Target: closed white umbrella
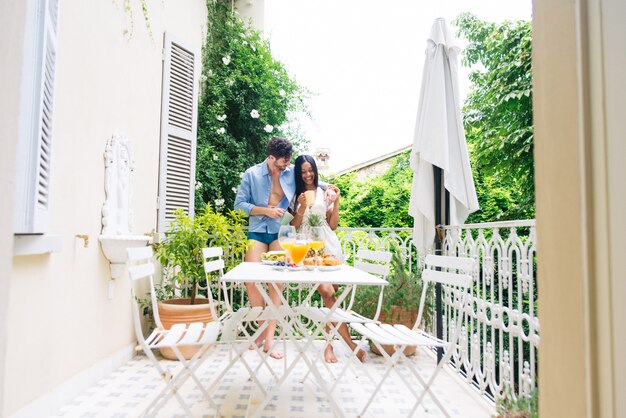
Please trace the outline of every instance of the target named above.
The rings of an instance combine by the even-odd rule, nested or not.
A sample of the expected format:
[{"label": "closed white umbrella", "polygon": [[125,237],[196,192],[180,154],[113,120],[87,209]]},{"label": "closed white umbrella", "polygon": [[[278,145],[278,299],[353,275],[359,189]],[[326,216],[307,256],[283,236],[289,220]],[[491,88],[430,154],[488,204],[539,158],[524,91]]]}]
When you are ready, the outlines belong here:
[{"label": "closed white umbrella", "polygon": [[410,161],[411,167],[414,173],[408,214],[414,217],[414,242],[419,252],[423,253],[433,248],[435,233],[435,181],[433,171],[434,165],[442,169],[445,189],[450,192],[450,224],[463,224],[469,214],[479,209],[462,122],[458,84],[458,56],[460,48],[449,26],[443,18],[438,18],[433,25],[427,42],[426,55],[414,139]]}]

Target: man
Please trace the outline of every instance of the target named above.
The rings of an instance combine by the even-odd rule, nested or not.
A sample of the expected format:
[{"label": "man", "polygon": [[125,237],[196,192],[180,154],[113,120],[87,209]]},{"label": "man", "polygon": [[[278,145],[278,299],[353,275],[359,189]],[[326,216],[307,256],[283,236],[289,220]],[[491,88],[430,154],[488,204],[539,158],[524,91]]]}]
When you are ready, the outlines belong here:
[{"label": "man", "polygon": [[[286,138],[272,137],[267,146],[267,157],[265,161],[250,168],[245,172],[238,190],[234,206],[236,210],[242,210],[250,217],[248,237],[251,243],[244,261],[255,262],[261,262],[261,253],[281,249],[277,239],[280,223],[280,219],[285,213],[295,193],[295,183],[293,169],[290,163],[293,150],[292,144]],[[276,359],[282,358],[283,354],[273,350],[276,321],[272,320],[269,324],[264,333],[257,338],[256,344]],[[264,301],[258,290],[253,283],[245,283],[251,306],[264,306]],[[275,305],[280,305],[280,298],[273,286],[269,286],[269,297]]]}]

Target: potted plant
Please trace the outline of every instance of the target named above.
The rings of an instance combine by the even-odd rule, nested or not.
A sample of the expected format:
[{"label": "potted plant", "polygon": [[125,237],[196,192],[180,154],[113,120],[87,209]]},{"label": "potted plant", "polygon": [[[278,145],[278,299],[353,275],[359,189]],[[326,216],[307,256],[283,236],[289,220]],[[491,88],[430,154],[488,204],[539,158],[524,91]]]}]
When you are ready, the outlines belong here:
[{"label": "potted plant", "polygon": [[[380,314],[378,320],[384,323],[395,324],[403,324],[409,328],[413,327],[417,318],[423,283],[421,279],[421,271],[409,272],[406,268],[399,249],[396,245],[391,245],[392,256],[390,264],[390,271],[386,279],[389,284],[385,289]],[[358,288],[354,304],[354,310],[370,318],[374,316],[378,302],[378,288],[371,286]],[[434,289],[431,285],[427,290],[424,313],[422,319],[422,324],[430,322],[434,309]],[[404,350],[406,355],[411,355],[415,353],[415,347],[410,347]],[[393,347],[383,346],[389,354],[393,354]],[[371,348],[375,354],[380,354],[373,344]]]},{"label": "potted plant", "polygon": [[[205,283],[202,248],[209,246],[221,246],[224,250],[224,258],[227,269],[241,259],[247,247],[247,238],[243,229],[243,216],[237,212],[229,211],[225,214],[213,211],[208,203],[205,208],[193,218],[179,209],[175,211],[173,220],[164,237],[156,246],[156,256],[163,267],[163,281],[157,289],[159,317],[163,326],[167,329],[176,323],[207,322],[213,321],[208,297],[198,294],[199,284],[210,292],[212,287],[210,283]],[[162,349],[162,354],[167,358],[175,358],[174,354]]]}]

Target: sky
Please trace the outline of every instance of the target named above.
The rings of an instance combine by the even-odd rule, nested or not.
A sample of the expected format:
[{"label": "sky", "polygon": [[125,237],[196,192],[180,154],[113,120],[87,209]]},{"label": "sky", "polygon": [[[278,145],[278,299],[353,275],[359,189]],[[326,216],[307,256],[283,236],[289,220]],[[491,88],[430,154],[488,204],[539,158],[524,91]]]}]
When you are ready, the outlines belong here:
[{"label": "sky", "polygon": [[[273,56],[284,63],[292,76],[314,94],[308,102],[312,118],[300,117],[300,123],[310,143],[310,154],[320,147],[330,148],[330,172],[336,172],[412,144],[427,36],[436,17],[444,17],[449,23],[462,12],[471,12],[481,19],[494,22],[520,19],[531,20],[531,0],[399,0],[391,2],[367,0],[265,0],[265,35],[270,41]],[[463,98],[469,90],[468,70],[463,67],[460,72],[459,86]]]}]

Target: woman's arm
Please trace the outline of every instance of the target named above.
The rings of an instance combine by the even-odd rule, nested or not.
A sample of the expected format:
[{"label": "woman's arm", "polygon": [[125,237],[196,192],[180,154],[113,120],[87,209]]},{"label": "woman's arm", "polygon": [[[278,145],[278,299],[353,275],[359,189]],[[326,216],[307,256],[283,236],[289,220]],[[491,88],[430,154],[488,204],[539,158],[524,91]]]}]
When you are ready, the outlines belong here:
[{"label": "woman's arm", "polygon": [[298,197],[295,205],[295,209],[293,214],[294,216],[293,220],[289,223],[297,229],[301,226],[303,220],[303,216],[306,208],[306,200],[303,192]]},{"label": "woman's arm", "polygon": [[336,186],[328,184],[327,188],[333,190],[336,194],[336,199],[333,206],[332,210],[328,211],[326,216],[328,224],[333,231],[337,228],[339,220],[339,212],[340,190]]}]

